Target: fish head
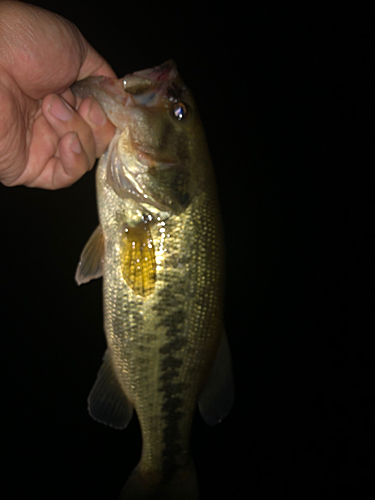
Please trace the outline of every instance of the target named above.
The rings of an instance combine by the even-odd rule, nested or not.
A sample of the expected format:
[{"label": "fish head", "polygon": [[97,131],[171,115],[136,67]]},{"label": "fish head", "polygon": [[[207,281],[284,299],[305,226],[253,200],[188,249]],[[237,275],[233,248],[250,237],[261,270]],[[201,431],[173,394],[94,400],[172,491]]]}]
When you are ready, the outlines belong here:
[{"label": "fish head", "polygon": [[[174,213],[179,213],[184,210],[203,183],[201,161],[209,161],[204,134],[195,103],[191,93],[182,80],[173,61],[168,61],[160,66],[130,74],[119,80],[96,77],[87,83],[92,95],[98,99],[109,118],[119,129],[108,164],[107,181],[118,195],[124,198],[131,197],[155,207]],[[78,93],[83,95],[84,80]]]}]

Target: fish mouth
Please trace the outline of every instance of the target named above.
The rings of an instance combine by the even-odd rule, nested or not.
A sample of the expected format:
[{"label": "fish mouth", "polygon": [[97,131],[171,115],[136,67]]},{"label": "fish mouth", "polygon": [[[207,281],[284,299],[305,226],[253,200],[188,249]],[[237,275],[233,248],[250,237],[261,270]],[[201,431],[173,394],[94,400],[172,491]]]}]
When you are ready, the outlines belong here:
[{"label": "fish mouth", "polygon": [[102,76],[90,77],[77,82],[71,87],[74,94],[83,99],[90,96],[95,97],[101,105],[110,121],[119,129],[123,129],[127,127],[131,110],[140,106],[153,106],[167,98],[169,101],[171,96],[168,89],[174,85],[174,81],[178,78],[178,71],[174,61],[169,60],[159,66],[136,72],[127,75],[120,79],[107,78]]}]

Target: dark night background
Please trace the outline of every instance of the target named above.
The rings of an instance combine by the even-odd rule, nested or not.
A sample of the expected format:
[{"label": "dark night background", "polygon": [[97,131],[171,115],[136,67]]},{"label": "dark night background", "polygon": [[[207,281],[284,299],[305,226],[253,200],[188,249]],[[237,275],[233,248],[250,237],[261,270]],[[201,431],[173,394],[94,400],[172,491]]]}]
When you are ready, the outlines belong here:
[{"label": "dark night background", "polygon": [[[203,499],[291,499],[372,498],[374,494],[374,294],[374,121],[373,83],[370,79],[370,15],[355,4],[328,2],[284,3],[250,2],[245,14],[244,2],[105,2],[95,3],[84,0],[71,3],[43,0],[31,2],[61,14],[75,23],[95,48],[108,60],[119,76],[174,58],[185,81],[194,92],[205,127],[217,175],[227,246],[226,326],[233,355],[237,399],[230,415],[220,426],[208,428],[198,415],[194,421],[192,445]],[[93,171],[70,188],[56,192],[0,186],[0,294],[2,417],[1,448],[6,498],[114,500],[139,457],[141,442],[136,418],[123,433],[93,422],[86,411],[86,398],[95,379],[106,346],[102,329],[101,281],[78,288],[73,278],[81,250],[97,223]]]}]

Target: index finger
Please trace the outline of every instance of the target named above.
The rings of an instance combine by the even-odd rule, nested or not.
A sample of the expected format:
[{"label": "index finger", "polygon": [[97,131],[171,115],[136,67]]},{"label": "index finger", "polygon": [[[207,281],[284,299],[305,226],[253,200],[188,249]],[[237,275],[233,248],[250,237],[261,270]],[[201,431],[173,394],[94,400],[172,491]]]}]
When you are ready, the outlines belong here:
[{"label": "index finger", "polygon": [[87,51],[85,60],[81,67],[78,75],[76,80],[81,80],[89,76],[103,76],[111,78],[117,78],[116,74],[106,60],[88,43],[86,39],[81,35],[86,46]]}]

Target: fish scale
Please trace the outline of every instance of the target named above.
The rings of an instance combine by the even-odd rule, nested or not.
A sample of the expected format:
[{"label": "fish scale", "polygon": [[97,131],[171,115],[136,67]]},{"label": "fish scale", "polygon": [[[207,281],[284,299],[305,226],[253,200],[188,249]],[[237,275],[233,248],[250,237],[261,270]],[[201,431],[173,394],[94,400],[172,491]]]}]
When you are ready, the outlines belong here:
[{"label": "fish scale", "polygon": [[[217,263],[212,264],[211,253],[219,239],[217,234],[205,232],[206,237],[200,242],[201,234],[196,219],[189,211],[197,211],[207,226],[206,214],[199,209],[202,204],[198,198],[184,216],[173,217],[166,223],[166,229],[169,233],[167,255],[163,262],[163,273],[157,282],[155,295],[146,299],[135,296],[130,288],[124,288],[121,282],[115,286],[110,273],[103,273],[110,278],[104,281],[104,303],[109,305],[105,312],[107,341],[119,372],[119,378],[124,385],[128,396],[133,401],[142,428],[145,468],[163,467],[163,448],[174,449],[174,458],[181,466],[187,458],[190,425],[201,380],[207,375],[201,368],[202,361],[207,365],[207,353],[215,353],[218,340],[215,334],[221,322],[222,298],[219,294],[211,295],[211,301],[206,300],[210,295],[210,287],[214,290],[220,289],[221,267],[219,260],[219,248],[216,248]],[[189,272],[169,265],[177,254],[179,262],[190,261]],[[176,392],[183,407],[179,410],[173,405],[166,408],[166,401],[176,401]],[[152,233],[155,248],[160,245],[160,234],[155,226]],[[106,233],[111,245],[119,236],[117,227],[113,226],[114,234]],[[209,273],[204,264],[205,248],[209,251],[208,257],[212,269]],[[112,259],[115,266],[122,265],[119,251]],[[200,259],[193,268],[194,254],[199,247]],[[173,367],[173,377],[168,376],[164,367]],[[186,381],[188,372],[199,374],[194,378],[190,375],[188,385]],[[101,226],[106,228],[106,221],[101,218]],[[190,303],[186,301],[187,295],[194,298]],[[179,445],[182,450],[179,457],[176,452]],[[200,352],[205,352],[205,359],[201,360]],[[155,458],[155,452],[149,450],[159,450],[159,456]],[[192,245],[180,244],[185,241],[190,241]],[[145,361],[148,365],[148,371],[144,372]],[[179,429],[173,427],[179,419]],[[97,175],[100,183],[100,167]],[[211,216],[211,225],[216,220]],[[124,351],[128,354],[124,361]],[[192,219],[195,224],[188,224]],[[200,330],[205,334],[199,336]],[[167,422],[173,422],[172,427]]]},{"label": "fish scale", "polygon": [[[126,427],[135,408],[140,424],[143,444],[141,460],[126,484],[121,498],[128,500],[145,499],[195,500],[199,497],[197,482],[189,445],[192,419],[198,402],[202,416],[211,425],[219,422],[230,410],[233,400],[233,386],[230,357],[223,325],[223,237],[213,171],[204,135],[192,96],[182,81],[173,62],[169,63],[125,77],[122,86],[115,80],[87,79],[76,84],[73,90],[82,97],[94,94],[118,129],[108,151],[99,162],[96,175],[97,195],[100,229],[96,230],[82,253],[76,276],[78,284],[103,275],[104,326],[108,348],[96,381],[89,397],[89,411],[95,419],[118,428]],[[178,106],[178,113],[173,113],[173,106]]]}]

